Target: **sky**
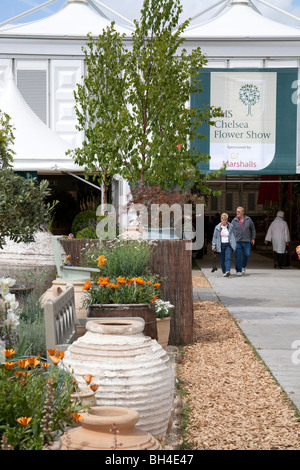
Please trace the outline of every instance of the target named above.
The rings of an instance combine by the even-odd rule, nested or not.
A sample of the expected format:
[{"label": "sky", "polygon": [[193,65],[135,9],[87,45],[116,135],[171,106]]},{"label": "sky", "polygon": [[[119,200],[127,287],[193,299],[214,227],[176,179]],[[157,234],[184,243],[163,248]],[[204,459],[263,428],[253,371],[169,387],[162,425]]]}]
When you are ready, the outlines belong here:
[{"label": "sky", "polygon": [[[49,0],[0,0],[0,23],[5,21],[36,7],[43,4],[49,3],[40,10],[22,18],[15,21],[20,23],[37,20],[55,13],[67,0],[60,0]],[[180,0],[183,7],[182,21],[196,17],[190,23],[195,25],[207,20],[218,11],[222,5],[218,5],[219,0]],[[115,16],[109,11],[99,5],[103,4],[116,11],[131,21],[139,18],[143,0],[98,0],[98,5],[110,20],[114,19],[120,24],[126,25],[126,22]],[[262,14],[276,21],[300,28],[300,21],[297,21],[273,9],[257,0],[252,0],[254,4]],[[273,5],[291,14],[297,16],[300,20],[300,0],[262,0],[265,2]],[[200,18],[197,15],[213,5],[216,5],[214,9]]]}]

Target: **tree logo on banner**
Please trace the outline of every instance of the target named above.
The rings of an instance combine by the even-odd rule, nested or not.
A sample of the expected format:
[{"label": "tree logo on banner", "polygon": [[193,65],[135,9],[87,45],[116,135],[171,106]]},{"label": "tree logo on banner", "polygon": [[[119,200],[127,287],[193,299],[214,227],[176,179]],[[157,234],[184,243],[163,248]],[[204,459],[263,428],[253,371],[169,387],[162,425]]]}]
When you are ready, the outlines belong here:
[{"label": "tree logo on banner", "polygon": [[244,105],[248,107],[248,112],[247,116],[252,116],[251,109],[252,107],[260,101],[260,93],[256,85],[250,84],[246,84],[241,87],[239,93],[239,98]]}]

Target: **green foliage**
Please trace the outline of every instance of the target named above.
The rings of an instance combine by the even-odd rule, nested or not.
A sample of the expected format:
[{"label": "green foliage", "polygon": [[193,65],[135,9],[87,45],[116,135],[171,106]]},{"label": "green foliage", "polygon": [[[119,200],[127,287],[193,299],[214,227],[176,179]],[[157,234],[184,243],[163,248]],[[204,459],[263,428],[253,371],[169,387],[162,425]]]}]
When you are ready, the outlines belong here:
[{"label": "green foliage", "polygon": [[[53,439],[53,433],[63,433],[66,425],[75,424],[70,413],[78,411],[78,405],[71,402],[71,398],[74,388],[72,375],[58,366],[50,365],[46,369],[37,358],[27,358],[22,362],[17,361],[12,355],[5,364],[0,364],[0,441],[5,436],[8,445],[15,450],[40,450]],[[20,424],[17,420],[23,417],[32,418],[27,425]]]},{"label": "green foliage", "polygon": [[[90,36],[84,53],[88,72],[75,93],[76,104],[75,108],[78,120],[78,131],[84,131],[86,137],[81,148],[70,151],[76,163],[85,167],[86,178],[93,173],[98,179],[99,183],[106,183],[117,173],[133,184],[141,187],[157,185],[167,189],[177,185],[181,188],[186,187],[188,181],[200,181],[199,162],[209,160],[209,155],[199,154],[196,148],[190,148],[190,142],[197,138],[203,138],[199,131],[204,122],[211,124],[214,117],[221,115],[221,109],[207,107],[201,110],[186,106],[192,93],[202,92],[198,79],[199,71],[207,62],[199,47],[189,53],[182,47],[182,34],[189,22],[179,25],[179,18],[182,8],[179,0],[144,0],[140,21],[135,21],[135,30],[132,36],[132,48],[128,49],[123,45],[123,37],[115,31],[113,22],[96,40]],[[205,176],[201,183],[204,188]]]},{"label": "green foliage", "polygon": [[14,129],[10,122],[10,116],[4,112],[0,111],[0,169],[5,168],[11,165],[15,153],[10,147],[14,141],[14,137],[13,133]]},{"label": "green foliage", "polygon": [[33,242],[35,233],[42,224],[50,220],[54,205],[46,204],[44,201],[49,192],[48,187],[48,182],[44,179],[39,185],[30,179],[25,179],[15,173],[10,169],[2,169],[0,172],[0,249],[5,243],[5,237],[7,237],[15,242]]},{"label": "green foliage", "polygon": [[81,212],[74,217],[76,218],[73,219],[71,231],[74,235],[76,237],[78,231],[84,228],[85,224],[88,224],[91,219],[96,219],[96,211],[92,210],[88,210]]},{"label": "green foliage", "polygon": [[[155,244],[152,242],[140,240],[128,240],[116,239],[96,247],[89,247],[82,250],[82,258],[84,266],[95,267],[99,267],[101,272],[101,276],[104,277],[115,278],[120,276],[125,277],[146,276],[150,274],[150,263],[152,252]],[[106,261],[101,267],[99,265],[98,258],[102,255],[105,257]]]}]

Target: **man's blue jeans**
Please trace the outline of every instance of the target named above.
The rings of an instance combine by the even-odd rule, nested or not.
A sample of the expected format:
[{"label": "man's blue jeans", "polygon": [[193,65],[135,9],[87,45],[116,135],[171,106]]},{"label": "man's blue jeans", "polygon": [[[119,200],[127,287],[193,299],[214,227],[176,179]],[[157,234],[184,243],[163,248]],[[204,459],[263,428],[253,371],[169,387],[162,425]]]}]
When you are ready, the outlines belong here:
[{"label": "man's blue jeans", "polygon": [[237,242],[236,244],[235,257],[235,267],[237,272],[242,272],[242,268],[246,268],[249,258],[251,254],[251,242]]},{"label": "man's blue jeans", "polygon": [[219,254],[218,252],[221,268],[224,275],[226,272],[230,272],[231,266],[231,260],[233,251],[229,243],[221,243],[221,251]]}]

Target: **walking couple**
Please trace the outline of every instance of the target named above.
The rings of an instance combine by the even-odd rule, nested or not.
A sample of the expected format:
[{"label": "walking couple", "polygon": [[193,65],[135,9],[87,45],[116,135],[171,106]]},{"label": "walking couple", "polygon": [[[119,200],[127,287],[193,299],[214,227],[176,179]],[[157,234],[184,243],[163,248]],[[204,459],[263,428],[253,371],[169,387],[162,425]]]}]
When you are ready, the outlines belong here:
[{"label": "walking couple", "polygon": [[235,266],[238,277],[239,276],[245,273],[247,264],[251,253],[251,245],[254,245],[256,234],[255,228],[252,219],[244,214],[244,207],[238,207],[236,211],[236,216],[230,224],[228,221],[228,214],[224,213],[221,216],[221,222],[215,227],[212,242],[212,250],[218,253],[224,278],[230,276],[232,253],[235,252]]}]

